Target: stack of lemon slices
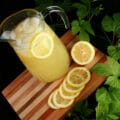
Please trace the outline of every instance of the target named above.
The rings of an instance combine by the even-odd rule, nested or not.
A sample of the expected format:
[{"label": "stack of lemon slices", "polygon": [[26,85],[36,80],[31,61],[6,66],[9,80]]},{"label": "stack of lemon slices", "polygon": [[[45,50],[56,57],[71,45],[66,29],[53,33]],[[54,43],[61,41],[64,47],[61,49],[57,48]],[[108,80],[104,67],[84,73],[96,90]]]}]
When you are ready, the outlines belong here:
[{"label": "stack of lemon slices", "polygon": [[52,108],[54,109],[65,108],[69,106],[73,103],[75,98],[78,96],[85,86],[86,84],[90,79],[90,72],[87,68],[83,67],[74,67],[74,68],[70,70],[60,86],[54,91],[53,91],[49,97],[48,101],[48,105]]},{"label": "stack of lemon slices", "polygon": [[[70,70],[64,79],[61,85],[55,90],[51,93],[48,99],[48,105],[52,108],[54,109],[65,108],[69,106],[73,103],[75,99],[81,92],[84,88],[85,86],[89,81],[91,77],[91,74],[89,70],[84,66],[77,66],[79,67],[75,67]],[[93,46],[88,42],[84,41],[80,41],[73,45],[73,46],[71,50],[71,54],[73,61],[79,65],[85,65],[90,63],[94,58],[95,54],[95,50]]]}]

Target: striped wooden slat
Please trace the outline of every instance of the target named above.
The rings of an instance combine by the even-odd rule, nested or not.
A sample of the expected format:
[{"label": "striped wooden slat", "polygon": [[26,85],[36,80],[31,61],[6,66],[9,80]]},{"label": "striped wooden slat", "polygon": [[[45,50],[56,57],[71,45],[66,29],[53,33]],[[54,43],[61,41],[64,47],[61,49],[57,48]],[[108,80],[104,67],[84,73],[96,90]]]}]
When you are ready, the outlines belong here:
[{"label": "striped wooden slat", "polygon": [[[64,76],[60,79],[54,82],[50,83],[45,83],[40,81],[34,77],[26,70],[25,70],[10,84],[2,91],[2,93],[8,101],[12,107],[18,115],[22,120],[57,120],[64,116],[66,112],[68,112],[75,104],[77,102],[80,100],[86,99],[89,96],[104,82],[105,78],[105,77],[97,75],[98,74],[92,73],[91,74],[91,79],[79,96],[76,98],[74,103],[69,107],[62,109],[55,110],[50,108],[47,103],[48,99],[48,97],[52,91],[56,89],[61,83],[65,76]],[[71,48],[73,44],[73,43],[77,41],[77,37],[72,35],[71,35],[70,31],[68,31],[60,38],[67,47],[67,48],[69,52]],[[90,69],[92,67],[97,63],[102,62],[102,63],[106,62],[106,58],[104,54],[102,52],[97,49],[96,50],[96,54],[94,60],[89,64],[84,67],[86,67]],[[79,65],[75,64],[71,59],[71,65],[69,69]]]}]

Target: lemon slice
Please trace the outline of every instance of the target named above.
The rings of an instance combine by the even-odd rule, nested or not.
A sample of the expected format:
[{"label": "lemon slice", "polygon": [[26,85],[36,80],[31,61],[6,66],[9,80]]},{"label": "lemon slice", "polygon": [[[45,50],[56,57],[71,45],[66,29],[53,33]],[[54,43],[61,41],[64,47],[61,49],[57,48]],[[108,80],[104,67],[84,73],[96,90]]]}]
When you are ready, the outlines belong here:
[{"label": "lemon slice", "polygon": [[49,57],[52,53],[54,46],[53,39],[52,38],[48,33],[40,32],[41,33],[37,33],[33,38],[31,42],[30,49],[33,56],[37,58],[43,59]]},{"label": "lemon slice", "polygon": [[89,70],[85,67],[76,67],[72,69],[68,72],[66,79],[66,80],[68,83],[70,85],[74,87],[79,87],[86,84],[90,79],[91,75]]},{"label": "lemon slice", "polygon": [[66,88],[65,90],[62,84],[59,89],[58,89],[61,97],[65,99],[72,99],[76,98],[79,94],[80,92],[79,91],[75,93],[76,92],[72,92],[66,91]]},{"label": "lemon slice", "polygon": [[95,54],[95,50],[91,43],[90,43],[86,41],[80,41],[76,43],[75,43],[72,48],[71,50],[71,54],[72,58],[74,61],[75,62],[80,65],[84,65],[90,63],[94,58]]},{"label": "lemon slice", "polygon": [[59,107],[55,106],[55,104],[53,102],[53,96],[55,91],[51,93],[48,99],[48,105],[53,109],[59,109]]},{"label": "lemon slice", "polygon": [[74,101],[74,99],[64,99],[60,94],[58,89],[57,89],[54,94],[53,98],[53,102],[55,105],[56,106],[60,108],[65,108],[71,105]]},{"label": "lemon slice", "polygon": [[85,85],[84,84],[79,86],[80,87],[73,86],[67,82],[66,78],[63,83],[63,87],[65,90],[66,91],[72,93],[78,93],[79,91],[79,93],[84,89]]}]

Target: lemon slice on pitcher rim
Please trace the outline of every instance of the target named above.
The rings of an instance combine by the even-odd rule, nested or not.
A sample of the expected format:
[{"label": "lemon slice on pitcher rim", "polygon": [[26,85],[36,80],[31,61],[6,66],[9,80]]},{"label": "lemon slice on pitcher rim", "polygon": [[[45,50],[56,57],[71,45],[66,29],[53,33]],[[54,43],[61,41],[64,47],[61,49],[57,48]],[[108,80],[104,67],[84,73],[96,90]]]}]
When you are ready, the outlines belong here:
[{"label": "lemon slice on pitcher rim", "polygon": [[37,58],[43,59],[48,57],[52,54],[54,46],[53,40],[52,37],[47,33],[42,32],[38,33],[33,37],[30,45],[30,49],[33,56]]},{"label": "lemon slice on pitcher rim", "polygon": [[68,83],[70,85],[74,87],[79,87],[84,85],[90,80],[91,76],[90,71],[85,67],[76,67],[72,69],[68,72],[66,79],[66,80]]},{"label": "lemon slice on pitcher rim", "polygon": [[75,43],[72,48],[71,50],[71,54],[72,58],[74,61],[75,62],[80,65],[85,65],[90,63],[94,58],[95,54],[95,50],[91,43],[86,41],[80,41],[76,43]]}]

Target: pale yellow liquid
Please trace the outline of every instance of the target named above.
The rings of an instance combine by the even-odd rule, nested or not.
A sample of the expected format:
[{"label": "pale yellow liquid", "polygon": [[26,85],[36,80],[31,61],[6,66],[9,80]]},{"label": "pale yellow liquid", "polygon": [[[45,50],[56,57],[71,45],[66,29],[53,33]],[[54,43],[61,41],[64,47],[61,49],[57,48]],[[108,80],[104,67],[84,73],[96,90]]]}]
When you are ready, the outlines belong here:
[{"label": "pale yellow liquid", "polygon": [[[23,33],[22,36],[19,32],[19,29],[15,28],[14,31],[14,32],[16,35],[17,41],[20,45],[17,46],[13,44],[11,44],[17,54],[23,63],[30,72],[41,81],[49,82],[54,81],[62,77],[67,71],[70,63],[69,56],[68,52],[67,52],[66,48],[63,44],[62,42],[56,35],[48,25],[44,22],[44,29],[41,31],[41,25],[40,25],[36,28],[39,30],[37,30],[32,33],[24,35]],[[46,58],[42,59],[34,57],[31,52],[30,49],[30,43],[33,37],[37,32],[43,32],[47,33],[48,34],[52,37],[54,44],[54,49],[51,55]],[[22,43],[20,40],[19,42],[19,37],[22,38]],[[20,25],[17,27],[20,28]]]}]

